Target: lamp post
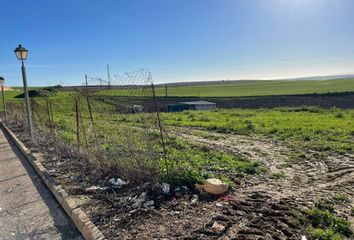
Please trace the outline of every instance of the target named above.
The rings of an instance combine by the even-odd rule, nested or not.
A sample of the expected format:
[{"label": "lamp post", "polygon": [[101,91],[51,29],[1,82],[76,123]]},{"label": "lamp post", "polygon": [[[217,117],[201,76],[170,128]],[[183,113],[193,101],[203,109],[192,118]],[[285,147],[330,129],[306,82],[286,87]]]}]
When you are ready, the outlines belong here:
[{"label": "lamp post", "polygon": [[8,120],[7,113],[6,104],[4,90],[4,84],[5,80],[1,75],[0,78],[0,82],[2,94],[3,104],[5,119],[6,123]]},{"label": "lamp post", "polygon": [[32,118],[30,104],[28,91],[27,82],[26,71],[25,67],[24,62],[27,58],[28,52],[28,50],[21,45],[19,45],[14,51],[15,54],[18,60],[20,60],[22,64],[21,71],[22,69],[22,74],[24,89],[25,101],[27,116],[27,120],[29,135],[31,140],[33,140],[33,135]]}]

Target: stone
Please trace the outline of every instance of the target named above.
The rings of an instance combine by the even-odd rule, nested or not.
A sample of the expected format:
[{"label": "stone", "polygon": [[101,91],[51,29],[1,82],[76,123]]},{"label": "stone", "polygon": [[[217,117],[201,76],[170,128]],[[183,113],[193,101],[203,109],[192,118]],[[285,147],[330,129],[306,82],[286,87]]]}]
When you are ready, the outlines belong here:
[{"label": "stone", "polygon": [[223,204],[219,203],[215,203],[215,206],[219,207],[223,207]]},{"label": "stone", "polygon": [[225,193],[229,188],[228,184],[227,184],[220,180],[219,179],[211,178],[212,179],[207,179],[204,184],[204,187],[203,187],[205,191],[211,194],[218,195]]},{"label": "stone", "polygon": [[211,229],[215,232],[219,233],[224,231],[225,230],[225,226],[221,224],[216,221],[215,221],[212,226]]},{"label": "stone", "polygon": [[194,194],[191,200],[191,205],[196,205],[198,201],[198,195]]},{"label": "stone", "polygon": [[201,184],[196,183],[195,186],[194,186],[197,191],[199,191],[203,190],[203,185]]}]

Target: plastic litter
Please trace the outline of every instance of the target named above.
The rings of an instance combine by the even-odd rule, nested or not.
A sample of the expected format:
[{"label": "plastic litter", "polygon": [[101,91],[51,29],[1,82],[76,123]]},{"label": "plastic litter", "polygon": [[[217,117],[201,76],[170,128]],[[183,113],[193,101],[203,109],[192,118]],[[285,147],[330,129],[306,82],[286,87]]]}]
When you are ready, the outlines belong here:
[{"label": "plastic litter", "polygon": [[108,181],[111,186],[116,188],[120,188],[124,186],[129,184],[129,182],[127,181],[123,181],[123,180],[119,178],[115,179],[116,178],[110,178],[112,179],[108,179],[110,180]]},{"label": "plastic litter", "polygon": [[85,192],[91,192],[107,190],[107,187],[92,186],[87,188],[86,187]]},{"label": "plastic litter", "polygon": [[161,185],[162,191],[166,194],[170,193],[170,185],[166,183],[162,183]]}]

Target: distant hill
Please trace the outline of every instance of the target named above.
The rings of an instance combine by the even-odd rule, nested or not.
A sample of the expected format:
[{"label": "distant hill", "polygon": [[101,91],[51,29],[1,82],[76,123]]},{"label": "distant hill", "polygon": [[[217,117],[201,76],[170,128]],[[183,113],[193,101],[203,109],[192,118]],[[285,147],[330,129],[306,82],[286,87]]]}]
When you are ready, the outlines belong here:
[{"label": "distant hill", "polygon": [[286,81],[307,80],[328,80],[345,79],[354,78],[354,74],[348,74],[344,75],[336,75],[320,76],[300,77],[290,78],[278,79],[274,80],[270,79],[265,80],[263,79],[247,79],[241,80],[243,79],[237,80],[223,80],[203,81],[181,82],[179,82],[155,84],[157,86],[185,86],[213,84],[226,84],[239,82],[252,81]]},{"label": "distant hill", "polygon": [[[225,97],[248,96],[259,96],[282,95],[307,94],[322,93],[350,92],[354,92],[354,78],[340,78],[328,80],[314,80],[306,78],[306,79],[269,80],[248,80],[226,81],[215,81],[190,83],[192,82],[184,83],[167,84],[167,96],[172,97]],[[156,87],[156,94],[159,96],[165,96],[165,85],[160,85]]]}]

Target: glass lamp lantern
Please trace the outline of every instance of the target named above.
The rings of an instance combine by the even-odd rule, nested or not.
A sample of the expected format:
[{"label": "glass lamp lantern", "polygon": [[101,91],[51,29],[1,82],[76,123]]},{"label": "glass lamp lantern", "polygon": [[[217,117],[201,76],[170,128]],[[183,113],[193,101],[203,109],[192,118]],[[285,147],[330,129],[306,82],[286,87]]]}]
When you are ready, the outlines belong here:
[{"label": "glass lamp lantern", "polygon": [[27,58],[28,52],[29,51],[25,48],[20,44],[14,51],[15,54],[18,60],[25,61]]}]

